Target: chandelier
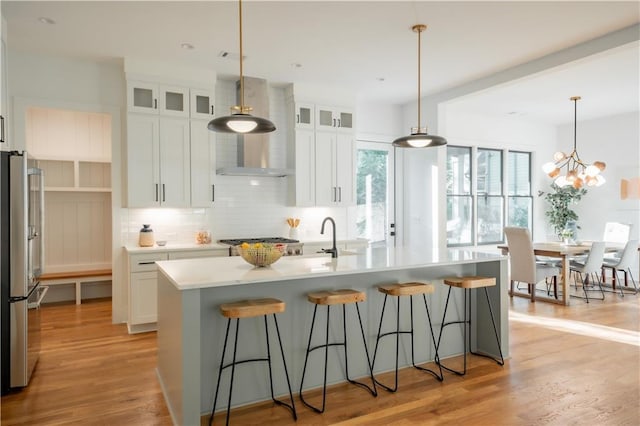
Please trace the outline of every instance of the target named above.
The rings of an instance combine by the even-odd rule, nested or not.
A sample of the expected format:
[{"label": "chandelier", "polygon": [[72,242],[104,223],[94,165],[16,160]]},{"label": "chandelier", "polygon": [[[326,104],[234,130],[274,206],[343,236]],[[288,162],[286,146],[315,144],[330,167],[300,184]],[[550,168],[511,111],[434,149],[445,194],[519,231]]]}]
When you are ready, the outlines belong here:
[{"label": "chandelier", "polygon": [[545,163],[542,167],[543,171],[551,178],[555,178],[554,183],[560,187],[569,186],[579,189],[585,185],[591,187],[596,186],[600,186],[605,183],[605,178],[599,173],[606,168],[605,162],[596,161],[591,164],[583,162],[578,155],[576,142],[577,118],[577,101],[581,99],[580,95],[569,98],[574,102],[574,142],[572,152],[568,155],[560,151],[556,152],[553,157],[554,161]]}]

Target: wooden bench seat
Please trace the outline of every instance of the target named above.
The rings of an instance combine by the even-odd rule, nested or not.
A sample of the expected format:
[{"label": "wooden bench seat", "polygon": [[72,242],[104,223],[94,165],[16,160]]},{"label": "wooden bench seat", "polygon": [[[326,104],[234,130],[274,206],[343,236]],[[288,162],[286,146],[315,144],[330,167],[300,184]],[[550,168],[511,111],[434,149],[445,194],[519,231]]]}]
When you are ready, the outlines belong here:
[{"label": "wooden bench seat", "polygon": [[106,281],[110,281],[112,278],[112,269],[98,269],[94,270],[67,271],[63,272],[46,273],[40,276],[41,285],[75,284],[75,301],[77,305],[81,304],[81,285],[84,283]]}]

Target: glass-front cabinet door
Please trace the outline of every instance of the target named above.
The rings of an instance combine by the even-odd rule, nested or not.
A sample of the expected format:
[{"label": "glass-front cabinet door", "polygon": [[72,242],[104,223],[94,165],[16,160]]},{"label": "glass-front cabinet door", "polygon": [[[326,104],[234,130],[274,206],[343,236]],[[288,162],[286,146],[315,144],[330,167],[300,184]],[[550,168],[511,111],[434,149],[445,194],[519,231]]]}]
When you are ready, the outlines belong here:
[{"label": "glass-front cabinet door", "polygon": [[353,111],[347,108],[333,107],[317,106],[316,115],[317,113],[316,130],[326,130],[330,129],[338,131],[352,132],[354,126],[353,119]]},{"label": "glass-front cabinet door", "polygon": [[314,129],[314,104],[299,103],[295,103],[295,115],[294,119],[295,123],[295,127],[299,129]]},{"label": "glass-front cabinet door", "polygon": [[213,91],[204,89],[190,89],[190,118],[197,118],[211,120],[215,114],[214,101],[214,96]]},{"label": "glass-front cabinet door", "polygon": [[128,108],[129,112],[147,113],[158,114],[158,91],[159,89],[157,84],[137,81],[128,81]]},{"label": "glass-front cabinet door", "polygon": [[164,115],[182,117],[188,117],[189,113],[189,89],[184,87],[174,86],[160,86],[160,114]]}]

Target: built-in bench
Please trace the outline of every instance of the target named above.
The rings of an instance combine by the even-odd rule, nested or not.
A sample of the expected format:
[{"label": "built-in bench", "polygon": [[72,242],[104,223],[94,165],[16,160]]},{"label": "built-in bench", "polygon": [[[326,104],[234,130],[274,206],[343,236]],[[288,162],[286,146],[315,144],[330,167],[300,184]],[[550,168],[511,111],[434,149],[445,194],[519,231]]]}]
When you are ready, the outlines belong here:
[{"label": "built-in bench", "polygon": [[86,270],[46,273],[40,276],[41,285],[75,284],[75,301],[77,305],[81,304],[82,299],[81,294],[81,285],[85,283],[105,281],[110,281],[112,278],[112,269],[99,269],[95,270]]}]

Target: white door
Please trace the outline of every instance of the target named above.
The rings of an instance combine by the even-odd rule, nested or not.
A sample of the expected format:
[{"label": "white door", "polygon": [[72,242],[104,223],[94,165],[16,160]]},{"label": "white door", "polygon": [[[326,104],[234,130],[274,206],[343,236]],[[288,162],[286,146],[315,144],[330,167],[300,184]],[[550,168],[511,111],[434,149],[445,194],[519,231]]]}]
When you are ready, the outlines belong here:
[{"label": "white door", "polygon": [[391,144],[375,142],[357,141],[356,176],[356,233],[358,237],[369,239],[372,245],[384,245],[393,246],[395,242],[394,193],[394,151]]}]

